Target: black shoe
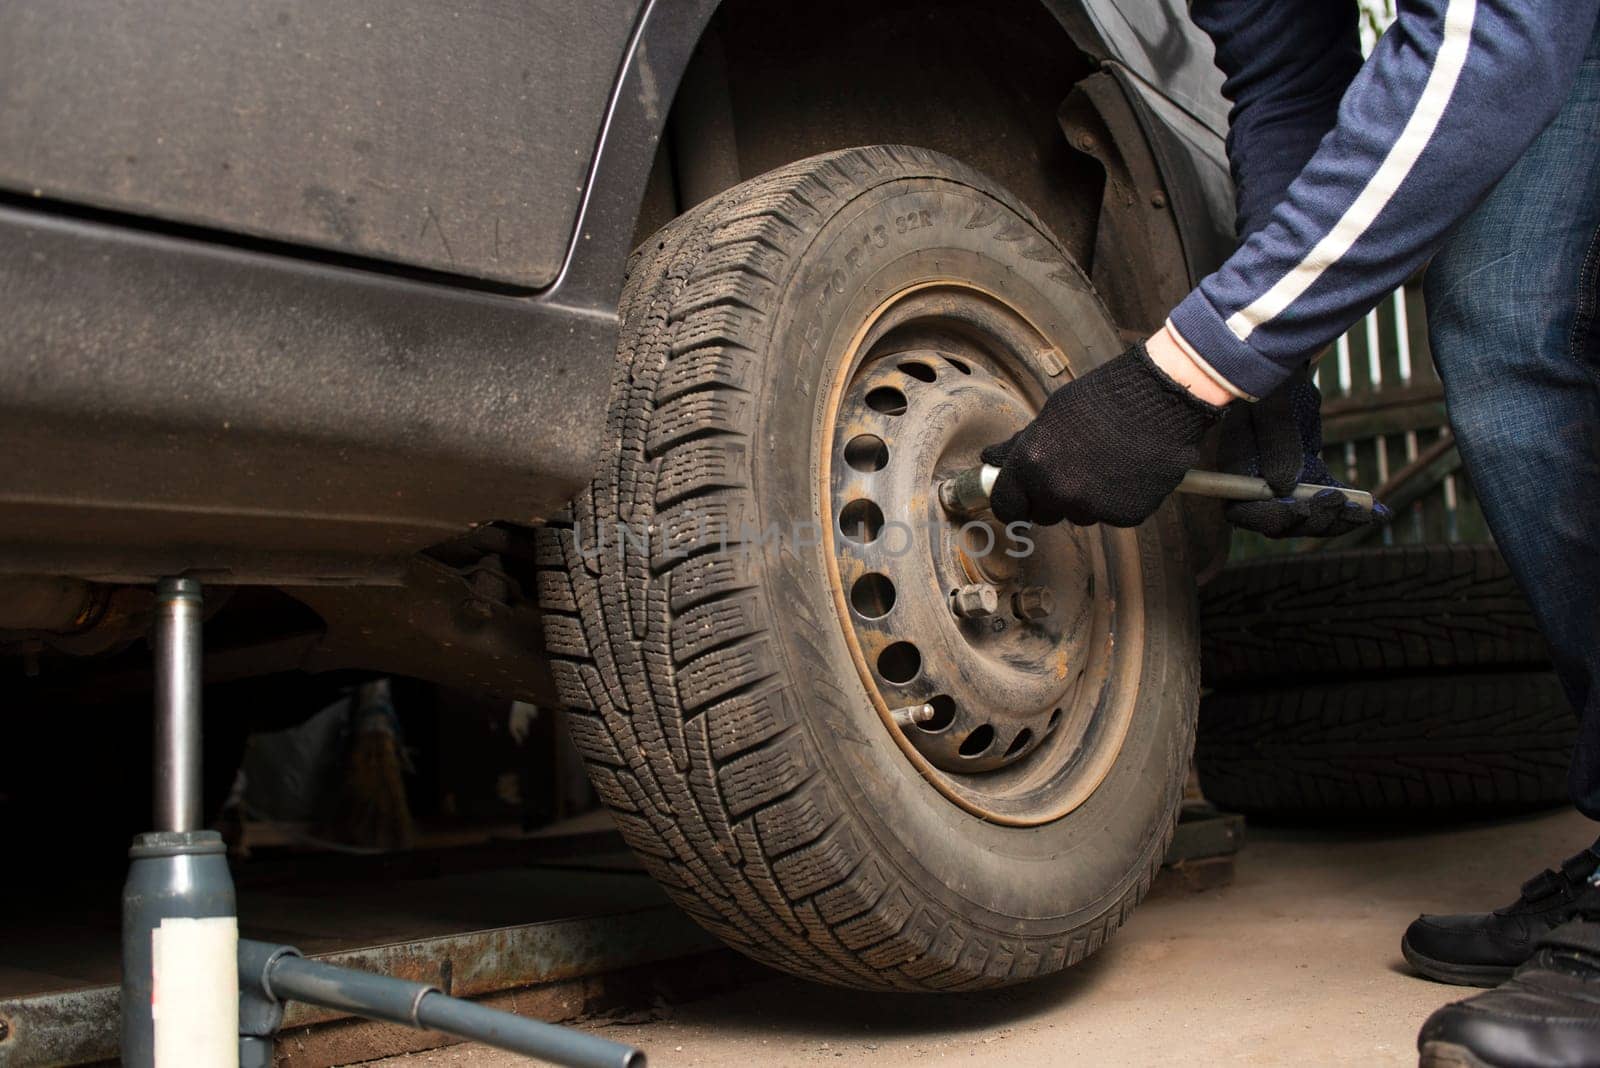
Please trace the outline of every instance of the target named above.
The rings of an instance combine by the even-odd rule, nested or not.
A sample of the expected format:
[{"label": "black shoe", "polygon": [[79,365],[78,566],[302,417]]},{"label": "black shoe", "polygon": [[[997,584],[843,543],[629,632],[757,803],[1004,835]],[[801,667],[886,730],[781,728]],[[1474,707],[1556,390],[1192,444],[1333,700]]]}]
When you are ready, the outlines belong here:
[{"label": "black shoe", "polygon": [[1431,1014],[1417,1037],[1421,1068],[1600,1068],[1600,892],[1591,893],[1582,918],[1564,924],[1543,937],[1530,959],[1518,968],[1512,978],[1498,988],[1446,1006]]},{"label": "black shoe", "polygon": [[1422,975],[1445,983],[1490,987],[1508,980],[1516,968],[1531,956],[1540,937],[1576,916],[1576,904],[1600,864],[1599,842],[1563,863],[1559,871],[1547,870],[1524,884],[1517,902],[1490,913],[1441,916],[1423,915],[1406,930],[1401,947],[1406,960]]}]

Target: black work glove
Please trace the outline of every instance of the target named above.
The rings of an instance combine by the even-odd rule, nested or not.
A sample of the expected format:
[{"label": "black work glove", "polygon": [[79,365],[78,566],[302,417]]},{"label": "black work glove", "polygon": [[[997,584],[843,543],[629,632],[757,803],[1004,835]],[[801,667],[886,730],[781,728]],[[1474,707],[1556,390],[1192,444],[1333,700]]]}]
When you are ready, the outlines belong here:
[{"label": "black work glove", "polygon": [[1027,521],[1048,525],[1065,519],[1081,526],[1101,522],[1120,527],[1133,527],[1155,512],[1197,460],[1201,440],[1225,410],[1198,399],[1156,367],[1141,342],[1105,364],[1061,387],[1048,398],[1038,417],[1008,441],[988,447],[981,455],[985,463],[1001,468],[990,495],[990,510],[1003,522]]},{"label": "black work glove", "polygon": [[1345,485],[1330,474],[1322,458],[1321,395],[1304,368],[1274,392],[1255,404],[1236,405],[1224,422],[1217,463],[1222,471],[1265,478],[1281,499],[1270,501],[1234,502],[1223,513],[1231,524],[1273,538],[1337,536],[1372,522],[1387,522],[1393,513],[1377,501],[1370,514],[1332,488],[1304,502],[1289,498],[1297,482],[1341,487]]}]

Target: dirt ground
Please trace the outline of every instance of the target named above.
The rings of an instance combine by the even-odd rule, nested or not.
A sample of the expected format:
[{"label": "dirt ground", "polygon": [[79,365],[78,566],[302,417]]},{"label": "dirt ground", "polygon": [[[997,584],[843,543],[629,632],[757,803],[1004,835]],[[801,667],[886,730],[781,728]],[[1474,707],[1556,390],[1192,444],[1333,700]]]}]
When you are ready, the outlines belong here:
[{"label": "dirt ground", "polygon": [[[654,1067],[703,1066],[950,1063],[1012,1066],[1223,1064],[1415,1064],[1415,1031],[1431,1009],[1471,992],[1434,984],[1409,973],[1397,948],[1404,926],[1421,910],[1448,912],[1487,908],[1514,899],[1520,881],[1591,843],[1597,828],[1572,811],[1452,828],[1309,832],[1252,828],[1232,886],[1205,893],[1159,890],[1105,949],[1075,970],[1019,988],[973,995],[879,996],[829,989],[782,977],[698,1002],[641,1011],[647,1022],[594,1027],[601,1034],[645,1048]],[[498,1068],[527,1062],[483,1048],[456,1047],[378,1062],[388,1068]]]}]

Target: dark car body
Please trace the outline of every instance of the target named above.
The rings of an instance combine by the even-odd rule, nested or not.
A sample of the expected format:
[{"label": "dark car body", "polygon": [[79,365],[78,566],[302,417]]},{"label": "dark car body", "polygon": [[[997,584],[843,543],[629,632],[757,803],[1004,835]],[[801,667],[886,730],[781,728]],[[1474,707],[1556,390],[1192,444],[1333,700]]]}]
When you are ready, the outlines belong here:
[{"label": "dark car body", "polygon": [[[720,4],[715,0],[476,0],[460,3],[293,0],[15,0],[0,7],[0,443],[0,573],[127,585],[186,570],[218,584],[300,590],[330,630],[365,633],[318,663],[356,662],[449,633],[460,661],[495,661],[517,634],[464,630],[450,616],[492,545],[471,540],[489,524],[532,525],[554,516],[591,476],[603,445],[618,300],[634,243],[715,188],[815,151],[871,140],[925,144],[997,173],[1085,255],[1121,326],[1139,329],[1230,250],[1232,217],[1218,72],[1179,0],[1017,0],[1005,3]],[[537,685],[503,664],[487,686],[537,696]],[[419,577],[418,553],[465,540],[471,551],[434,553]],[[991,95],[1018,117],[989,126]]]}]

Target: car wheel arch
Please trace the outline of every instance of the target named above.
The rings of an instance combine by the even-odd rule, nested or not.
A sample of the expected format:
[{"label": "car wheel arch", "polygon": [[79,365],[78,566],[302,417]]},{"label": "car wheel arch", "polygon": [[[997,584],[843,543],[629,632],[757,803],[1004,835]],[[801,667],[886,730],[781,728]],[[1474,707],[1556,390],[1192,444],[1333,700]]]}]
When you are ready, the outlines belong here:
[{"label": "car wheel arch", "polygon": [[[1150,330],[1193,282],[1183,252],[1177,198],[1167,194],[1149,132],[1150,118],[1099,57],[1105,55],[1080,0],[958,0],[914,12],[888,3],[774,4],[749,0],[723,0],[705,27],[672,99],[634,230],[635,245],[685,211],[740,181],[821,152],[870,143],[916,144],[960,158],[1007,185],[1035,209],[1074,255],[1093,268],[1094,280],[1121,328]],[[941,59],[932,87],[895,76],[931,54]],[[1134,249],[1100,271],[1096,246]],[[976,43],[957,57],[947,53],[957,33]],[[1041,63],[1020,63],[1018,49],[1031,49]],[[1018,73],[1027,66],[1058,68],[1047,75]]]}]

